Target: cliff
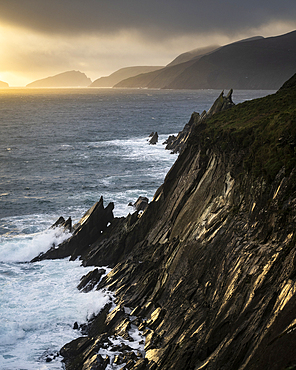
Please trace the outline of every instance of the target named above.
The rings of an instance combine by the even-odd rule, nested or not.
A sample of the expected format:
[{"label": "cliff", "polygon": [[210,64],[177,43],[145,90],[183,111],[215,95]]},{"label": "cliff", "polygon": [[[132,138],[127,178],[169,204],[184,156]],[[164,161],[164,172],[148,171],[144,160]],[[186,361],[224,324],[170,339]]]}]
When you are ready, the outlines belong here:
[{"label": "cliff", "polygon": [[68,71],[59,74],[35,81],[25,86],[28,87],[49,88],[62,87],[86,87],[91,84],[91,80],[83,73],[79,71]]},{"label": "cliff", "polygon": [[257,37],[226,45],[217,49],[200,56],[178,64],[169,65],[155,74],[146,75],[146,78],[139,78],[135,77],[120,82],[116,87],[139,87],[173,89],[258,89],[275,90],[279,89],[282,84],[295,73],[296,65],[296,31],[287,34],[268,38]]},{"label": "cliff", "polygon": [[[296,342],[295,319],[296,313],[296,250],[295,241],[296,219],[296,159],[295,155],[296,137],[296,75],[275,94],[239,104],[197,122],[186,140],[179,156],[142,216],[136,213],[120,219],[111,217],[112,204],[105,208],[100,200],[99,220],[106,214],[111,224],[100,222],[99,236],[84,243],[83,249],[68,248],[73,241],[52,249],[36,259],[81,256],[82,264],[96,266],[109,265],[114,269],[100,281],[98,268],[83,278],[80,287],[107,288],[115,293],[117,307],[110,313],[110,305],[90,322],[83,337],[67,344],[61,350],[67,369],[105,369],[109,360],[98,354],[99,348],[105,348],[109,336],[128,336],[129,329],[136,325],[145,335],[145,357],[130,357],[123,351],[124,369],[196,370],[201,369],[214,370],[261,369],[278,370],[296,368],[295,346]],[[79,227],[94,213],[88,212]]]}]

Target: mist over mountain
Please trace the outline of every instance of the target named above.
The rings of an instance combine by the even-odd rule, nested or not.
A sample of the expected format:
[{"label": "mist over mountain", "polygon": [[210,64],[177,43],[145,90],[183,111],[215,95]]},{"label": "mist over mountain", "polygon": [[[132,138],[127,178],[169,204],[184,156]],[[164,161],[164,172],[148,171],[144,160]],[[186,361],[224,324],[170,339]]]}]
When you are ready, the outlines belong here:
[{"label": "mist over mountain", "polygon": [[[184,54],[178,57],[171,63],[161,70],[144,75],[138,76],[121,81],[114,87],[147,88],[188,89],[277,89],[289,78],[295,73],[296,67],[296,30],[287,34],[274,37],[264,38],[259,36],[220,47],[203,55],[193,57],[193,58],[179,64],[177,60],[183,60]],[[189,58],[189,53],[185,53],[185,57]]]},{"label": "mist over mountain", "polygon": [[208,47],[195,49],[191,51],[182,54],[178,56],[171,62],[165,67],[161,69],[129,78],[121,81],[114,85],[115,87],[136,88],[164,88],[168,84],[174,81],[177,75],[181,74],[184,70],[193,64],[196,60],[220,47],[218,46],[210,46]]},{"label": "mist over mountain", "polygon": [[64,72],[59,74],[35,81],[25,86],[28,87],[37,87],[42,88],[53,87],[85,87],[89,86],[92,82],[90,78],[89,78],[83,73],[79,71],[76,71],[72,70],[74,71],[70,71]]},{"label": "mist over mountain", "polygon": [[163,66],[134,66],[132,67],[128,67],[122,68],[116,71],[110,75],[95,80],[90,86],[91,87],[112,87],[124,79],[130,78],[140,74],[147,73],[153,71],[158,70],[163,68]]},{"label": "mist over mountain", "polygon": [[221,46],[219,45],[212,45],[210,46],[209,46],[201,48],[197,48],[193,50],[183,53],[178,56],[171,62],[165,67],[167,67],[175,65],[186,62],[193,59],[198,59],[202,56],[207,54],[219,48]]},{"label": "mist over mountain", "polygon": [[9,84],[5,82],[1,81],[0,82],[0,88],[8,88],[9,86]]}]

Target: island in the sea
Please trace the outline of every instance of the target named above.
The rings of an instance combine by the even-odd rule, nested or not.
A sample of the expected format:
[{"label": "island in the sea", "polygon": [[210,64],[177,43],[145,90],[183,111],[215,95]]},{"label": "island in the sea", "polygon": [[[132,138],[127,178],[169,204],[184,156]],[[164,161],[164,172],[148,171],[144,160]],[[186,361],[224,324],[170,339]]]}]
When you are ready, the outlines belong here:
[{"label": "island in the sea", "polygon": [[85,87],[89,86],[92,82],[90,78],[89,78],[83,73],[79,71],[73,71],[69,71],[65,72],[59,74],[35,81],[26,85],[26,87],[35,88],[47,88],[68,87]]}]

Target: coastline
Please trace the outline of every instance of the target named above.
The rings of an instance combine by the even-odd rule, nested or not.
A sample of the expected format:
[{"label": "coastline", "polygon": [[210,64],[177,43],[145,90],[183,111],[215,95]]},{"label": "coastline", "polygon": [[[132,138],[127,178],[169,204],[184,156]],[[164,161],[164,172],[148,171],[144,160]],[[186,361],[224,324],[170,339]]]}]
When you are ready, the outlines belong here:
[{"label": "coastline", "polygon": [[[286,158],[279,156],[278,168],[263,168],[264,172],[257,172],[258,158],[249,163],[248,156],[262,130],[262,115],[272,123],[280,110],[294,116],[293,99],[295,92],[295,77],[276,94],[244,103],[219,114],[196,126],[189,136],[187,143],[144,213],[139,218],[137,213],[121,219],[115,218],[101,236],[81,254],[82,264],[98,266],[105,262],[114,269],[101,281],[94,278],[92,282],[99,289],[106,288],[115,293],[117,307],[109,314],[109,309],[103,310],[90,325],[88,335],[64,346],[61,352],[65,356],[66,369],[107,368],[107,363],[102,364],[99,350],[108,336],[127,334],[130,326],[136,324],[146,338],[144,357],[123,366],[127,369],[224,369],[254,369],[258,368],[280,369],[293,362],[293,353],[286,349],[293,347],[295,333],[288,328],[292,325],[294,294],[294,266],[290,262],[296,252],[294,239],[295,219],[294,165],[293,154],[288,154],[285,170],[281,164]],[[276,149],[292,147],[289,140]],[[282,120],[283,128],[290,121]],[[235,129],[228,132],[227,125]],[[273,139],[278,140],[279,131]]]}]

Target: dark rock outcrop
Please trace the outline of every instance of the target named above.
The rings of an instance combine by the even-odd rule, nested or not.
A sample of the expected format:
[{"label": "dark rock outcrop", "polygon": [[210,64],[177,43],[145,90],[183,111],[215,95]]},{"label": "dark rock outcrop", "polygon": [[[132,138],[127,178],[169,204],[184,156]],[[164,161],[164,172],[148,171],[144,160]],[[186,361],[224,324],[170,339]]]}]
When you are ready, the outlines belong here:
[{"label": "dark rock outcrop", "polygon": [[84,264],[102,265],[107,259],[107,252],[111,253],[113,269],[96,287],[114,292],[117,307],[110,313],[110,304],[90,322],[86,337],[79,338],[65,345],[60,353],[64,356],[67,370],[90,369],[109,358],[99,358],[99,349],[107,345],[111,336],[129,336],[129,325],[136,325],[145,338],[145,357],[127,360],[124,369],[199,370],[254,370],[258,369],[281,370],[295,367],[296,263],[296,156],[288,141],[282,146],[277,146],[279,138],[287,134],[296,140],[296,86],[290,82],[286,88],[273,95],[236,105],[231,109],[212,116],[192,130],[186,145],[142,216],[130,215],[125,219],[114,219],[109,227],[82,257]]},{"label": "dark rock outcrop", "polygon": [[90,245],[96,241],[100,236],[107,229],[108,225],[114,218],[113,212],[114,204],[110,203],[105,209],[103,205],[103,198],[101,197],[100,201],[87,211],[77,224],[73,226],[74,231],[72,236],[57,247],[53,247],[45,253],[41,253],[38,257],[34,258],[31,262],[35,262],[39,260],[64,258],[70,256],[73,261],[79,256],[84,255],[88,250]]},{"label": "dark rock outcrop", "polygon": [[102,276],[102,275],[106,273],[106,270],[102,268],[99,269],[97,268],[93,270],[86,275],[82,277],[78,286],[77,287],[79,290],[86,293],[90,291],[94,288],[96,284],[98,284]]},{"label": "dark rock outcrop", "polygon": [[66,221],[62,216],[51,226],[51,228],[55,228],[59,227],[64,229],[66,231],[72,232],[72,221],[70,216]]},{"label": "dark rock outcrop", "polygon": [[225,111],[235,105],[232,100],[232,96],[233,90],[231,89],[225,97],[223,90],[212,106],[207,112],[205,111],[201,114],[194,112],[191,117],[188,123],[184,126],[183,130],[179,132],[177,136],[172,135],[162,144],[166,144],[166,149],[171,151],[173,153],[181,152],[184,148],[191,133],[195,128],[197,126],[201,125],[208,119],[216,113]]},{"label": "dark rock outcrop", "polygon": [[134,208],[137,212],[142,211],[143,211],[147,208],[149,201],[150,200],[146,197],[140,196],[139,197],[135,203],[131,203],[131,202],[127,205],[134,207]]},{"label": "dark rock outcrop", "polygon": [[154,133],[153,134],[149,140],[149,144],[154,145],[158,142],[158,133],[156,132]]}]

